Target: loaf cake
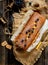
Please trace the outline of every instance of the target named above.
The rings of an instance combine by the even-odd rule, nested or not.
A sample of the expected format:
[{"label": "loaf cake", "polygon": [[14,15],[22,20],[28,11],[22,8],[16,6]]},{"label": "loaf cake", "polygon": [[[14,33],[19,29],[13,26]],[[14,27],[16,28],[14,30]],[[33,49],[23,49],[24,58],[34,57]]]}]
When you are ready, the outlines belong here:
[{"label": "loaf cake", "polygon": [[37,35],[39,31],[43,25],[45,21],[45,17],[36,12],[34,12],[33,15],[31,15],[30,19],[27,21],[26,26],[25,24],[22,30],[14,39],[15,40],[13,40],[17,47],[22,48],[20,49],[27,50],[29,48],[32,43],[33,45],[33,40],[34,42],[35,38]]}]

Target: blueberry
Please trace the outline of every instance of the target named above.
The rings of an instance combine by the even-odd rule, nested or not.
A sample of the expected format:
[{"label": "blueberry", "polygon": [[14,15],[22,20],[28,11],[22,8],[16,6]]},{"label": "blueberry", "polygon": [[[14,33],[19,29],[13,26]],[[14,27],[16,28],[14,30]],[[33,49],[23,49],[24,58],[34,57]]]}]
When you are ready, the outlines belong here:
[{"label": "blueberry", "polygon": [[23,43],[24,41],[22,38],[21,42]]},{"label": "blueberry", "polygon": [[35,22],[37,23],[39,20],[39,18],[37,18]]}]

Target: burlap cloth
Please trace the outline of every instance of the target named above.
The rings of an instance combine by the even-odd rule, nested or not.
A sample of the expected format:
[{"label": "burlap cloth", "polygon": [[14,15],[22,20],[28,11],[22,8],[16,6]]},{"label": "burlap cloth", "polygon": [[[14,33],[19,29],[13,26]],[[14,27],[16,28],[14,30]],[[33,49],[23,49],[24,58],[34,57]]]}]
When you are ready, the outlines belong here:
[{"label": "burlap cloth", "polygon": [[[38,59],[38,57],[39,59],[42,52],[43,49],[44,51],[44,49],[48,44],[48,29],[43,35],[41,40],[41,44],[38,45],[40,46],[38,46],[30,52],[23,51],[19,50],[17,50],[16,46],[13,42],[13,52],[16,60],[17,60],[23,64],[24,65],[33,65]],[[16,30],[17,31],[18,28],[22,22],[22,20],[24,16],[25,13],[21,12],[20,14],[16,13],[14,13],[13,17],[14,15],[14,21],[13,24],[14,22],[13,27],[13,34]],[[16,18],[16,16],[17,16],[17,17]]]},{"label": "burlap cloth", "polygon": [[[16,60],[17,60],[22,63],[23,65],[34,65],[35,62],[38,60],[38,58],[40,58],[40,55],[41,55],[42,51],[45,49],[46,46],[48,46],[48,30],[44,33],[42,38],[41,41],[40,41],[41,43],[39,44],[39,46],[37,46],[35,49],[32,50],[31,52],[21,51],[21,50],[17,50],[16,45],[13,43],[13,52]],[[20,13],[14,13],[13,16],[14,17],[14,22],[13,22],[13,35],[15,31],[17,31],[18,28],[22,22],[22,19],[23,19],[24,15],[25,14],[24,9]],[[45,14],[46,17],[46,14],[47,14],[47,18],[48,18],[48,14],[47,14],[48,12],[46,13],[46,11],[48,11],[48,10],[45,9],[44,11],[44,8],[41,9],[39,8],[41,11],[39,12],[44,15]],[[27,8],[25,10],[31,9],[29,8],[27,9]],[[45,0],[44,0],[45,1]],[[43,2],[42,3],[43,3]],[[41,5],[41,4],[40,4]],[[44,5],[43,6],[44,6]],[[33,9],[34,10],[34,9]],[[46,11],[45,10],[46,10]]]}]

